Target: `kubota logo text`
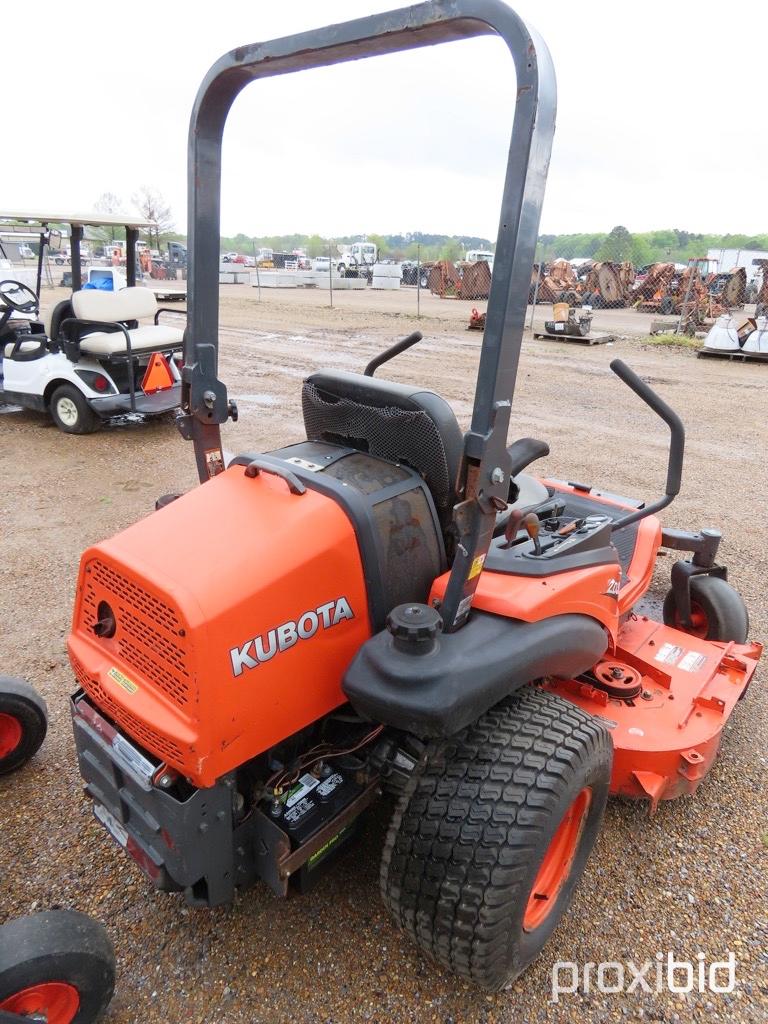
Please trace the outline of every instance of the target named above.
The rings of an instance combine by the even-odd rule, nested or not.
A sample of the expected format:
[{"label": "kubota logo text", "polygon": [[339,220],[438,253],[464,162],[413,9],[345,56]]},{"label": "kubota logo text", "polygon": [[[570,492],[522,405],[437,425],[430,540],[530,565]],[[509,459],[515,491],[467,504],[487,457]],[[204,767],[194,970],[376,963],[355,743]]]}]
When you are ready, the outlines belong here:
[{"label": "kubota logo text", "polygon": [[233,674],[237,677],[243,673],[244,668],[252,669],[269,660],[279,653],[295,645],[298,641],[312,638],[320,628],[327,629],[345,620],[354,618],[354,614],[347,599],[342,596],[303,613],[295,620],[288,621],[248,641],[241,647],[233,647],[230,652]]}]

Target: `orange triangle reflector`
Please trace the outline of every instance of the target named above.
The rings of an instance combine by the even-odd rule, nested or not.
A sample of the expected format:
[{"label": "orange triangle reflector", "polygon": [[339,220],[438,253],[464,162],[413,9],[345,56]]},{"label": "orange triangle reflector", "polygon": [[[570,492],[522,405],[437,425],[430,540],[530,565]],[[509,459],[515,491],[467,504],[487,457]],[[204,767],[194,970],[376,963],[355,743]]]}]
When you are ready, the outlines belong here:
[{"label": "orange triangle reflector", "polygon": [[172,387],[175,382],[167,359],[161,353],[154,353],[151,357],[142,382],[142,389],[145,394],[152,394]]}]

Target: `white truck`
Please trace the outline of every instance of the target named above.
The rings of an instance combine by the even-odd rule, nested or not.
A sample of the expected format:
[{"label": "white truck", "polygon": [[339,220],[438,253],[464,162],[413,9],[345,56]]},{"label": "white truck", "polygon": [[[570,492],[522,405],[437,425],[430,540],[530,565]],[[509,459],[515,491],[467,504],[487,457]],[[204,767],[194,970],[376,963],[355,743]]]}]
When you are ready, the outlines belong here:
[{"label": "white truck", "polygon": [[339,258],[336,265],[337,270],[341,276],[346,276],[348,272],[352,276],[371,276],[373,265],[378,261],[378,249],[375,243],[364,241],[354,243],[342,244],[338,246]]},{"label": "white truck", "polygon": [[492,271],[495,256],[494,252],[481,250],[470,250],[465,253],[465,261],[469,263],[482,262],[480,261],[489,262]]}]

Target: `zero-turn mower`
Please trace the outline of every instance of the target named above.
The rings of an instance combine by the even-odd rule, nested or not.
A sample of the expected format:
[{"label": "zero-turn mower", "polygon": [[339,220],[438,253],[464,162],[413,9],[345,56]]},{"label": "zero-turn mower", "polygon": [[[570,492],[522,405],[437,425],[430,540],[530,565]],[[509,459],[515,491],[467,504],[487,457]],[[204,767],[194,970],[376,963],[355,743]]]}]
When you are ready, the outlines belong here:
[{"label": "zero-turn mower", "polygon": [[[397,799],[382,857],[381,891],[397,923],[446,968],[491,990],[506,985],[537,955],[569,904],[596,838],[609,793],[657,802],[694,792],[713,762],[725,723],[753,675],[761,647],[747,642],[747,612],[716,559],[720,534],[663,529],[656,514],[673,500],[680,486],[685,432],[677,415],[628,367],[616,360],[611,368],[671,429],[666,494],[648,504],[581,484],[537,479],[525,470],[550,450],[542,440],[506,438],[555,114],[555,82],[548,50],[538,36],[499,0],[438,0],[234,51],[213,66],[198,93],[191,120],[189,161],[190,321],[184,349],[182,434],[194,444],[201,486],[181,496],[165,495],[155,513],[83,554],[68,652],[80,687],[71,702],[80,766],[97,817],[160,889],[182,892],[194,906],[231,901],[236,888],[262,879],[278,894],[307,887],[353,838],[364,812],[383,792]],[[326,369],[308,376],[301,389],[306,438],[286,448],[238,456],[225,466],[219,426],[236,412],[217,373],[218,283],[221,138],[229,107],[242,88],[255,79],[494,32],[508,44],[518,75],[514,124],[471,426],[463,435],[448,403],[427,388],[389,382],[373,373],[420,336],[396,344],[358,373]],[[674,563],[662,624],[638,611],[661,547],[692,555]]]}]

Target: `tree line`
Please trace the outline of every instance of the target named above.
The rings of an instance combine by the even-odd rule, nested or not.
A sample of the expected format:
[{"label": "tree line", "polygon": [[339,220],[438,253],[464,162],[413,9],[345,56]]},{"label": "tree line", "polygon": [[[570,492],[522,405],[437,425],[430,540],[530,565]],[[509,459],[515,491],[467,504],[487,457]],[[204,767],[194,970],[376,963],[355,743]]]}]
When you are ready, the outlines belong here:
[{"label": "tree line", "polygon": [[[709,248],[750,249],[768,251],[768,235],[694,233],[675,228],[633,233],[620,224],[608,232],[560,234],[540,234],[535,257],[547,261],[560,257],[567,259],[583,258],[618,262],[629,260],[637,267],[656,262],[685,262],[692,257],[704,256]],[[221,250],[253,255],[262,247],[284,252],[302,249],[311,257],[335,254],[337,245],[365,240],[376,243],[382,258],[413,261],[460,260],[468,249],[493,250],[494,244],[490,239],[478,236],[412,232],[396,234],[374,233],[325,237],[318,234],[293,233],[278,235],[253,236],[240,232],[235,236],[221,236]],[[175,231],[172,211],[157,189],[144,185],[131,199],[133,205],[147,218],[157,222],[158,229],[149,243],[159,246],[161,241],[175,240],[185,242],[186,236]],[[112,193],[104,193],[97,202],[96,209],[105,213],[117,212],[123,208],[122,200]],[[110,229],[113,239],[123,234],[118,230]]]}]

